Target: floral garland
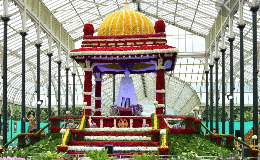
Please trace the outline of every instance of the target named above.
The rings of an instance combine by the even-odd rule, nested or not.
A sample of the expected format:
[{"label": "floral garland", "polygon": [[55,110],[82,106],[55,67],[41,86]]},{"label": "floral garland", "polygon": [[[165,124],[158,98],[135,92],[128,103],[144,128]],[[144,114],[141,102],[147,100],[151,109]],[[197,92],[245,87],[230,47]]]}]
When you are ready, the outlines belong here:
[{"label": "floral garland", "polygon": [[123,132],[121,131],[126,132],[148,132],[152,130],[152,128],[151,127],[139,128],[112,128],[108,127],[106,128],[85,128],[84,130],[88,132]]},{"label": "floral garland", "polygon": [[108,120],[113,119],[111,120],[118,119],[123,119],[121,118],[126,119],[142,119],[143,120],[144,119],[149,120],[152,118],[150,117],[143,117],[129,116],[122,116],[120,117],[116,116],[104,117],[96,116],[98,117],[95,116],[90,117],[93,119],[91,120],[98,120],[103,119],[104,120]]},{"label": "floral garland", "polygon": [[189,134],[194,134],[195,128],[191,128],[181,129],[177,129],[169,128],[169,133],[171,134],[172,133],[176,133]]},{"label": "floral garland", "polygon": [[160,142],[136,142],[130,141],[132,142],[127,142],[121,141],[123,142],[113,141],[104,141],[92,142],[76,141],[78,142],[71,140],[70,143],[72,145],[80,145],[97,146],[104,146],[110,144],[108,145],[123,146],[159,146],[160,144]]},{"label": "floral garland", "polygon": [[71,133],[76,134],[80,134],[86,136],[105,136],[109,135],[114,136],[147,136],[151,135],[151,132],[90,132],[75,130],[71,130]]},{"label": "floral garland", "polygon": [[66,152],[68,150],[68,146],[64,146],[58,145],[57,146],[56,148],[61,152]]},{"label": "floral garland", "polygon": [[164,33],[158,33],[154,34],[143,34],[127,35],[118,35],[102,36],[93,36],[85,35],[84,34],[83,39],[118,39],[133,38],[143,38],[158,37],[166,37],[166,34]]},{"label": "floral garland", "polygon": [[229,145],[232,146],[234,146],[234,136],[227,136],[228,142],[229,140]]},{"label": "floral garland", "polygon": [[257,157],[259,152],[257,149],[251,149],[250,151],[253,157]]},{"label": "floral garland", "polygon": [[87,53],[89,55],[93,54],[93,55],[97,54],[99,55],[104,54],[108,55],[127,54],[144,54],[167,53],[171,53],[178,52],[178,51],[175,47],[164,45],[153,45],[151,46],[142,46],[124,47],[86,47],[72,50],[70,53],[72,54],[70,55],[83,55]]},{"label": "floral garland", "polygon": [[221,137],[222,136],[216,136],[218,135],[212,137],[215,138],[217,146],[218,145],[220,145]]},{"label": "floral garland", "polygon": [[87,140],[93,141],[93,140],[108,141],[106,140],[115,141],[134,141],[132,140],[141,141],[150,141],[151,139],[151,137],[145,136],[116,136],[110,135],[108,136],[85,136],[84,139]]},{"label": "floral garland", "polygon": [[109,40],[99,41],[86,41],[82,42],[81,48],[82,47],[106,47],[115,47],[132,46],[137,46],[154,45],[165,45],[167,44],[167,40],[163,39],[150,39],[148,40],[138,40],[120,41],[113,41]]},{"label": "floral garland", "polygon": [[[132,151],[138,151],[147,152],[151,151],[149,152],[154,152],[158,151],[158,147],[149,147],[137,146],[135,147],[113,147],[113,151],[117,152]],[[105,147],[101,147],[85,146],[68,146],[68,152],[74,151],[79,152],[77,151],[81,151],[98,150],[99,151],[103,149]]]}]

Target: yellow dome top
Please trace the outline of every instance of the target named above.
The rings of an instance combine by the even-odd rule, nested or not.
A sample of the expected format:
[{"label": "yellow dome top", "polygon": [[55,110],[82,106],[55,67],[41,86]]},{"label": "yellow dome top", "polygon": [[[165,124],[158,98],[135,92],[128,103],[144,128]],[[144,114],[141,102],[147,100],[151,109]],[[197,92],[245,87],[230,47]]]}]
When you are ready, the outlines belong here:
[{"label": "yellow dome top", "polygon": [[125,5],[123,9],[118,11],[116,11],[107,16],[103,22],[101,24],[98,30],[98,35],[125,35],[144,34],[155,34],[154,25],[149,18],[148,18],[142,14],[136,11],[130,10],[128,5],[126,2]]}]

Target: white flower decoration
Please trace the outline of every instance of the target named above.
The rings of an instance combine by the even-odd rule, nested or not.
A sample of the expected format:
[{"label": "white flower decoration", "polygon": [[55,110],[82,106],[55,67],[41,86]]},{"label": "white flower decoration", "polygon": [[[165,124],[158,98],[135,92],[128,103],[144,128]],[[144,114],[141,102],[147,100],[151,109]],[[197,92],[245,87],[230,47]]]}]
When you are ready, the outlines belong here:
[{"label": "white flower decoration", "polygon": [[60,131],[60,133],[65,134],[66,133],[66,129],[63,129],[63,127]]}]

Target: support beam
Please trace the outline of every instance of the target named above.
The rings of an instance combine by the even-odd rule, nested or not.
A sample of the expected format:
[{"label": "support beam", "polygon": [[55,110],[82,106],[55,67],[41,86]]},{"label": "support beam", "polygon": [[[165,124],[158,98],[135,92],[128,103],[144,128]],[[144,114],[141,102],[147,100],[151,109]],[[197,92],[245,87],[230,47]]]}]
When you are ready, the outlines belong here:
[{"label": "support beam", "polygon": [[208,35],[207,35],[205,40],[206,44],[206,54],[209,54],[210,50],[211,47],[212,49],[215,45],[215,40],[218,40],[221,35],[221,30],[225,29],[228,24],[229,20],[229,15],[234,15],[237,11],[239,5],[239,1],[237,0],[232,0],[230,1],[226,1],[226,2],[231,4],[229,4],[230,8],[229,9],[225,6],[227,5],[222,5],[221,8],[222,12],[219,12],[216,19],[215,18],[215,22],[212,26]]},{"label": "support beam", "polygon": [[258,63],[257,62],[258,58],[257,48],[257,12],[259,8],[259,6],[260,5],[256,4],[256,0],[253,0],[252,5],[250,10],[252,11],[252,15],[253,41],[253,135],[257,135],[257,140],[256,138],[254,144],[258,146],[258,109],[258,72],[257,68]]},{"label": "support beam", "polygon": [[48,55],[49,60],[49,64],[48,79],[48,118],[50,121],[51,113],[51,69],[52,71],[51,62],[51,57],[53,56],[52,52],[49,52]]},{"label": "support beam", "polygon": [[[60,23],[53,15],[50,11],[46,9],[40,10],[37,7],[35,10],[34,6],[36,6],[30,3],[38,3],[39,1],[39,6],[44,6],[40,8],[47,8],[47,6],[41,1],[37,0],[36,2],[34,1],[26,1],[27,5],[27,9],[26,12],[27,14],[32,20],[35,24],[40,25],[42,30],[48,34],[48,35],[53,37],[54,41],[58,42],[56,43],[61,43],[61,47],[65,50],[68,48],[67,45],[67,38],[69,38],[71,43],[70,45],[70,49],[74,49],[74,42],[70,35],[68,34],[62,25],[60,25]],[[24,1],[20,0],[14,0],[14,3],[20,8],[24,8],[25,4],[24,5]],[[65,34],[65,36],[59,36],[59,31],[56,30],[61,30],[57,27],[52,27],[52,25],[45,25],[48,24],[52,24],[54,23],[58,25],[56,26],[61,26],[62,28],[63,34]],[[39,21],[38,13],[35,12],[40,12],[40,15],[49,15],[48,19],[44,16],[40,17],[41,21]],[[66,37],[66,39],[63,38]],[[46,23],[41,23],[44,22]]]},{"label": "support beam", "polygon": [[[8,34],[7,29],[8,22],[10,19],[7,15],[7,13],[1,17],[1,18],[4,23],[4,27],[3,40],[3,72],[2,76],[3,80],[3,144],[6,144],[7,142],[7,109],[7,32]],[[8,6],[6,7],[5,5],[4,9],[7,10]],[[9,3],[6,0],[3,2]]]},{"label": "support beam", "polygon": [[[207,36],[204,34],[202,34],[196,31],[190,29],[190,27],[186,27],[178,24],[171,21],[167,20],[164,19],[165,22],[172,25],[187,31],[194,34],[205,38]],[[143,10],[140,10],[140,12],[144,14],[152,17],[156,19],[157,19],[161,18],[155,15],[157,14],[153,14]]]},{"label": "support beam", "polygon": [[238,27],[240,31],[240,136],[244,142],[244,46],[243,35],[243,31],[245,27],[245,25],[243,21],[243,2],[240,1],[242,0],[239,0],[239,22]]},{"label": "support beam", "polygon": [[222,121],[222,134],[225,134],[225,127],[226,117],[225,112],[226,114],[225,110],[226,110],[225,100],[226,96],[225,98],[226,94],[225,96],[226,91],[225,88],[226,88],[225,83],[225,68],[226,70],[225,65],[225,54],[226,48],[221,48],[222,56],[222,119],[221,117]]},{"label": "support beam", "polygon": [[209,128],[208,123],[209,119],[208,118],[209,113],[208,115],[208,106],[209,108],[208,103],[208,75],[209,71],[207,70],[205,70],[206,78],[206,117],[205,115],[206,121],[205,119],[206,123],[206,127]]},{"label": "support beam", "polygon": [[68,88],[69,82],[68,73],[70,69],[70,68],[65,67],[67,68],[65,68],[66,72],[66,111],[68,111],[69,110],[68,105]]},{"label": "support beam", "polygon": [[233,70],[233,43],[234,39],[235,38],[231,37],[228,39],[230,43],[230,98],[231,96],[230,101],[230,115],[229,130],[229,134],[233,135],[234,133],[234,87]]},{"label": "support beam", "polygon": [[215,73],[216,71],[215,76],[215,80],[216,94],[215,98],[217,99],[215,99],[216,107],[215,120],[216,126],[216,133],[219,133],[219,113],[218,108],[219,108],[218,104],[219,106],[218,101],[219,101],[219,97],[218,93],[219,95],[218,86],[218,65],[219,57],[217,54],[215,58],[214,57],[215,63],[215,70],[216,68]]},{"label": "support beam", "polygon": [[61,113],[60,105],[61,107],[60,103],[61,95],[61,72],[60,74],[61,70],[61,62],[62,64],[61,60],[59,60],[57,61],[58,67],[58,100],[57,98],[58,106],[58,115],[59,117],[61,115],[60,111]]},{"label": "support beam", "polygon": [[22,96],[21,111],[21,133],[25,133],[25,106],[26,108],[25,103],[25,95],[26,97],[25,92],[25,36],[28,34],[25,32],[20,32],[20,33],[22,37]]},{"label": "support beam", "polygon": [[38,103],[40,100],[40,51],[41,43],[39,43],[35,44],[35,45],[37,49],[37,90],[36,88],[37,92],[37,109],[36,115],[37,127],[37,131],[40,130],[40,107],[42,105]]},{"label": "support beam", "polygon": [[72,96],[73,102],[72,101],[73,106],[72,104],[72,111],[73,109],[72,113],[73,115],[77,114],[75,112],[75,77],[76,73],[73,72],[72,74],[73,82],[73,98]]},{"label": "support beam", "polygon": [[211,64],[209,65],[210,69],[210,131],[213,132],[213,66],[215,65]]}]

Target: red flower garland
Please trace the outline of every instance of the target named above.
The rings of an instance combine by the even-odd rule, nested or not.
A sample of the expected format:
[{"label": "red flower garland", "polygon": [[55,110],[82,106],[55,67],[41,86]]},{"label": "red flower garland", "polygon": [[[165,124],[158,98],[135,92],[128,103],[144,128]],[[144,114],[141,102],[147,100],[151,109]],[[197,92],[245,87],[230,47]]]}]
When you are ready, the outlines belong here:
[{"label": "red flower garland", "polygon": [[220,145],[221,136],[214,136],[215,140],[216,140],[216,144],[219,145]]},{"label": "red flower garland", "polygon": [[155,24],[154,28],[156,33],[166,32],[165,31],[165,24],[163,20],[159,20],[155,22]]},{"label": "red flower garland", "polygon": [[60,132],[60,129],[62,128],[58,127],[50,127],[49,129],[50,133],[56,133]]},{"label": "red flower garland", "polygon": [[74,141],[71,140],[70,144],[73,145],[81,145],[98,146],[104,146],[108,144],[110,145],[121,146],[159,146],[160,144],[160,142],[127,142],[121,141],[123,142],[115,141],[105,141],[89,142],[82,141],[78,142]]},{"label": "red flower garland", "polygon": [[253,157],[257,157],[258,153],[258,150],[254,149],[251,149],[250,151]]},{"label": "red flower garland", "polygon": [[125,39],[119,41],[117,40],[112,39],[100,40],[90,40],[88,39],[83,41],[81,47],[109,47],[107,46],[111,47],[115,46],[119,47],[126,46],[144,46],[149,44],[150,45],[165,45],[167,44],[167,40],[165,39],[136,39],[134,40],[130,39],[125,40]]},{"label": "red flower garland", "polygon": [[68,147],[66,146],[57,146],[57,149],[61,152],[66,152],[68,149]]},{"label": "red flower garland", "polygon": [[[81,48],[72,50],[71,52],[75,52],[90,51],[126,51],[143,50],[147,50],[164,49],[172,49],[176,48],[171,46],[165,45],[152,45],[150,46],[136,46],[130,47],[130,46],[114,47],[85,47]],[[153,52],[156,53],[156,52],[157,51]]]},{"label": "red flower garland", "polygon": [[229,139],[229,144],[230,146],[234,146],[234,142],[233,144],[234,140],[234,136],[227,136],[228,141]]},{"label": "red flower garland", "polygon": [[75,130],[71,130],[71,133],[76,134],[78,134],[86,136],[109,136],[107,135],[112,136],[148,136],[152,134],[149,132],[90,132]]},{"label": "red flower garland", "polygon": [[181,129],[177,129],[169,128],[169,134],[174,133],[190,134],[194,134],[195,128],[191,128]]},{"label": "red flower garland", "polygon": [[157,69],[156,76],[156,90],[159,90],[164,89],[164,80],[165,82],[164,70],[162,69],[158,70]]},{"label": "red flower garland", "polygon": [[164,33],[159,33],[155,34],[143,34],[127,35],[118,35],[102,36],[93,36],[85,35],[84,34],[83,39],[118,39],[133,38],[143,38],[158,37],[166,37],[166,34]]},{"label": "red flower garland", "polygon": [[161,108],[156,108],[156,114],[164,114],[164,107],[159,107]]}]

